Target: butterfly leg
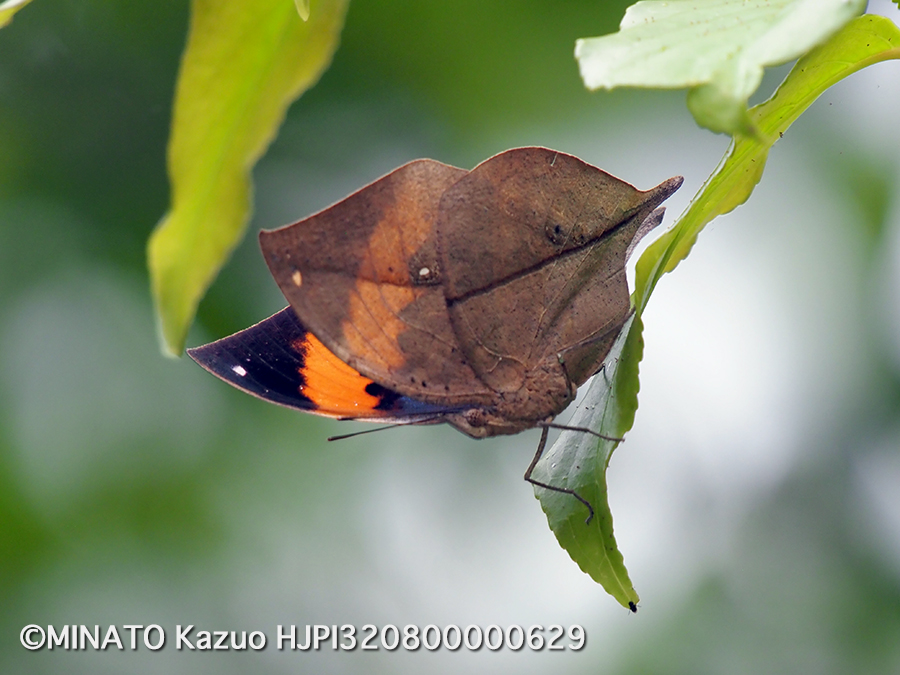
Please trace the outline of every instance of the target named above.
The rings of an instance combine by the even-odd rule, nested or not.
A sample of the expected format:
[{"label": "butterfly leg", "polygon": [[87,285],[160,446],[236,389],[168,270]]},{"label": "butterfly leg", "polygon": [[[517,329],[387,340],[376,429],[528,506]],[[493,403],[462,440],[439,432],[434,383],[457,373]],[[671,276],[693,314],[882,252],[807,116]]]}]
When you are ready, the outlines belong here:
[{"label": "butterfly leg", "polygon": [[[551,423],[543,423],[545,431],[550,428],[554,428],[562,430],[575,431],[591,434],[603,440],[615,442],[624,442],[623,438],[607,436],[585,427],[570,426]],[[568,373],[565,360],[560,355],[559,362],[569,383],[573,385],[572,380]],[[608,386],[610,381],[606,378],[605,369],[605,362],[600,368],[604,373],[604,378]]]},{"label": "butterfly leg", "polygon": [[589,514],[585,521],[586,525],[590,523],[594,516],[594,509],[590,503],[573,490],[550,485],[531,478],[532,473],[543,453],[548,438],[549,426],[544,426],[542,430],[542,435],[535,454],[531,462],[524,475],[524,480],[536,486],[553,491],[571,495],[587,507]]},{"label": "butterfly leg", "polygon": [[606,362],[604,361],[595,375],[603,374],[604,381],[608,388],[611,384],[606,372]]}]

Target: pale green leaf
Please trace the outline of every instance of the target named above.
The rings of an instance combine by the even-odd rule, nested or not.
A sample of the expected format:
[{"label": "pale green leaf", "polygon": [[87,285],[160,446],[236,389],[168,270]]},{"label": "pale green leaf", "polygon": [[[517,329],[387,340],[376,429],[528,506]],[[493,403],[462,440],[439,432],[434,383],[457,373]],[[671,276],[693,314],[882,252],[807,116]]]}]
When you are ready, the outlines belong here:
[{"label": "pale green leaf", "polygon": [[0,28],[8,24],[16,13],[25,6],[31,2],[31,0],[7,0],[4,2],[0,3]]},{"label": "pale green leaf", "polygon": [[310,0],[295,0],[295,2],[299,16],[305,21],[309,20],[310,10]]},{"label": "pale green leaf", "polygon": [[292,0],[193,0],[190,31],[178,78],[168,153],[171,200],[170,209],[149,240],[148,259],[153,294],[164,350],[173,355],[180,354],[200,299],[244,233],[252,201],[251,170],[277,132],[289,104],[314,83],[327,66],[337,46],[348,0],[319,0],[308,22],[302,21]]},{"label": "pale green leaf", "polygon": [[698,124],[719,132],[751,134],[755,129],[747,113],[747,100],[760,84],[764,68],[793,60],[826,40],[849,21],[865,10],[867,0],[649,0],[636,3],[626,11],[618,33],[602,37],[577,40],[575,53],[585,85],[591,89],[625,86],[665,88],[689,88],[688,105]]}]

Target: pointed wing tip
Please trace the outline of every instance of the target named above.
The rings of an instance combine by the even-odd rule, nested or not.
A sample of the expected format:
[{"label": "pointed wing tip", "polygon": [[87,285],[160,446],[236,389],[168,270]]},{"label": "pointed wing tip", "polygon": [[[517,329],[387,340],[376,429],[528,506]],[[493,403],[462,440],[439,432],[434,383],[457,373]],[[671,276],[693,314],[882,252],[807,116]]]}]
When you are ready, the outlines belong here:
[{"label": "pointed wing tip", "polygon": [[200,346],[186,349],[185,354],[191,358],[195,362],[202,365],[201,361],[203,348],[209,345],[202,345]]},{"label": "pointed wing tip", "polygon": [[660,198],[660,202],[665,200],[680,188],[684,181],[684,176],[675,176],[664,181],[653,190]]},{"label": "pointed wing tip", "polygon": [[215,351],[215,345],[220,341],[214,341],[212,342],[185,349],[184,353],[200,366],[207,368],[207,364],[210,358],[211,353]]}]

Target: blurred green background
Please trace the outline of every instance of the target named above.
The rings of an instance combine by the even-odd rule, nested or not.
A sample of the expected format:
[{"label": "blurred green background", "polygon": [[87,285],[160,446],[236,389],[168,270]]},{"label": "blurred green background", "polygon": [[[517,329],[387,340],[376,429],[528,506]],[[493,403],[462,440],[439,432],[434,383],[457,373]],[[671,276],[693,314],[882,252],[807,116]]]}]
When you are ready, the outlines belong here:
[{"label": "blurred green background", "polygon": [[[610,495],[619,543],[643,602],[633,617],[576,568],[556,543],[523,474],[538,434],[476,442],[446,428],[408,428],[327,444],[324,439],[351,426],[278,409],[230,389],[187,360],[164,360],[157,348],[144,268],[144,241],[167,207],[165,148],[174,81],[188,21],[187,1],[36,0],[0,32],[0,669],[3,673],[210,672],[488,672],[623,673],[900,673],[900,127],[900,65],[885,62],[831,89],[774,147],[765,178],[748,204],[708,228],[689,259],[661,283],[647,311],[640,408],[634,429],[610,463]],[[676,173],[687,180],[670,205],[669,223],[714,168],[728,141],[695,127],[680,92],[585,92],[572,55],[575,38],[614,31],[627,3],[580,0],[515,2],[352,0],[340,51],[319,84],[293,106],[282,132],[256,170],[256,211],[249,235],[206,298],[188,344],[196,345],[247,326],[285,305],[251,235],[318,210],[405,161],[424,156],[466,167],[510,146],[545,145],[573,153],[645,189]],[[196,623],[196,630],[263,630],[272,640],[276,624],[582,624],[590,637],[582,652],[288,653],[185,653],[174,650],[174,625]],[[161,652],[25,651],[18,632],[29,624],[163,624],[170,642]],[[896,6],[882,0],[869,8],[898,20]],[[770,92],[784,72],[765,79]]]}]

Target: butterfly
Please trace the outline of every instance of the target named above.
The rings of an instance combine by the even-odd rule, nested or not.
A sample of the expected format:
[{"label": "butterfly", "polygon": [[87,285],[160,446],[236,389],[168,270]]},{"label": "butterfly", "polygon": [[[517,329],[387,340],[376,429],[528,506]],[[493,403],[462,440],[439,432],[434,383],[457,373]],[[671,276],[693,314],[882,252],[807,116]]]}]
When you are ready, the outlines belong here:
[{"label": "butterfly", "polygon": [[572,492],[533,481],[529,476],[542,451],[553,419],[574,399],[578,387],[598,371],[631,311],[625,265],[637,242],[662,221],[664,208],[656,208],[683,183],[677,176],[645,192],[573,156],[536,146],[504,151],[468,171],[428,159],[409,162],[322,211],[280,229],[260,232],[260,245],[270,271],[290,306],[250,328],[187,352],[203,368],[243,391],[274,403],[339,419],[421,424],[447,423],[475,439],[514,433],[541,426],[545,431],[525,480],[549,489]]}]

